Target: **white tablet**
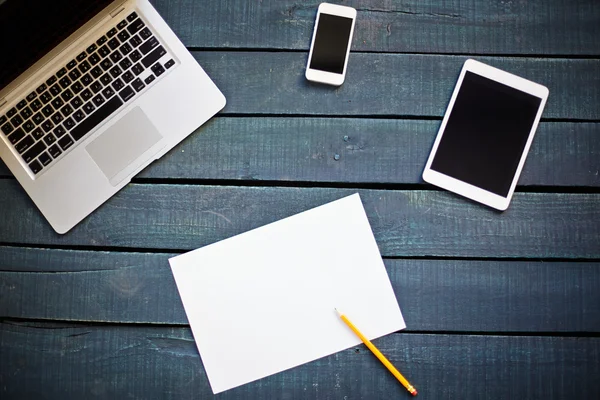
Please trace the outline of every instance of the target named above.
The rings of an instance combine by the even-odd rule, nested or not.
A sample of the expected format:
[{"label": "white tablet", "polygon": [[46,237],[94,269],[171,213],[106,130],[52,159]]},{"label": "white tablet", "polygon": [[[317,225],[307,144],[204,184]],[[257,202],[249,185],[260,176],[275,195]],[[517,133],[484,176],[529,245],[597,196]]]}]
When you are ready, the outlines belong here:
[{"label": "white tablet", "polygon": [[499,210],[505,210],[510,202],[548,96],[548,89],[543,86],[474,60],[469,59],[464,64],[422,176],[425,181]]}]

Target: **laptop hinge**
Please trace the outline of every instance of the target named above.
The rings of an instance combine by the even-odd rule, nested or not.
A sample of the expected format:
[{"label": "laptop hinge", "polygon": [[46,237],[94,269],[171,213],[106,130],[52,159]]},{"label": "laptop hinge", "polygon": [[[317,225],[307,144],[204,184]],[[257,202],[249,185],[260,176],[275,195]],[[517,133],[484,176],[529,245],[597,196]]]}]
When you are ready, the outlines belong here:
[{"label": "laptop hinge", "polygon": [[121,6],[110,13],[111,18],[113,18],[120,13],[126,8],[122,6]]}]

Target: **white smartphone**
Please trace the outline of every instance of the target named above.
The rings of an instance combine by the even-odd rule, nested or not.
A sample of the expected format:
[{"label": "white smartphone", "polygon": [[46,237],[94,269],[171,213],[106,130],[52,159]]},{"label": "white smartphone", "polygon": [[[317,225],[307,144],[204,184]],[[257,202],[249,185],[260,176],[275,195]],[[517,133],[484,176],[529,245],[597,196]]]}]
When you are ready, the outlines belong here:
[{"label": "white smartphone", "polygon": [[422,176],[425,181],[499,210],[504,210],[508,207],[544,108],[549,93],[546,87],[474,60],[469,59],[464,64]]},{"label": "white smartphone", "polygon": [[344,82],[357,11],[354,8],[326,3],[320,3],[318,9],[305,76],[308,80],[338,86]]}]

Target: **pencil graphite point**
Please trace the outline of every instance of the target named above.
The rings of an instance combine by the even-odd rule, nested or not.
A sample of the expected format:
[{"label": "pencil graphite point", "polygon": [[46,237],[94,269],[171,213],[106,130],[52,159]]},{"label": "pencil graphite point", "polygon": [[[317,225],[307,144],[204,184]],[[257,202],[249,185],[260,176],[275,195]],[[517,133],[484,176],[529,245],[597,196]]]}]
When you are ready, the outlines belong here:
[{"label": "pencil graphite point", "polygon": [[336,308],[334,308],[338,315],[340,316],[343,314]]}]

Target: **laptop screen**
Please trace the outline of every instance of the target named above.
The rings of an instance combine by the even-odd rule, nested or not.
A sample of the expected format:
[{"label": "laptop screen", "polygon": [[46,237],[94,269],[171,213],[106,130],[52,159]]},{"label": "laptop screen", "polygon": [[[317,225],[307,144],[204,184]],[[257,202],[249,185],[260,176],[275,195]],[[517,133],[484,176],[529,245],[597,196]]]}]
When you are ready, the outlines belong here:
[{"label": "laptop screen", "polygon": [[113,0],[51,0],[0,0],[0,91],[17,77],[104,8],[108,6]]}]

